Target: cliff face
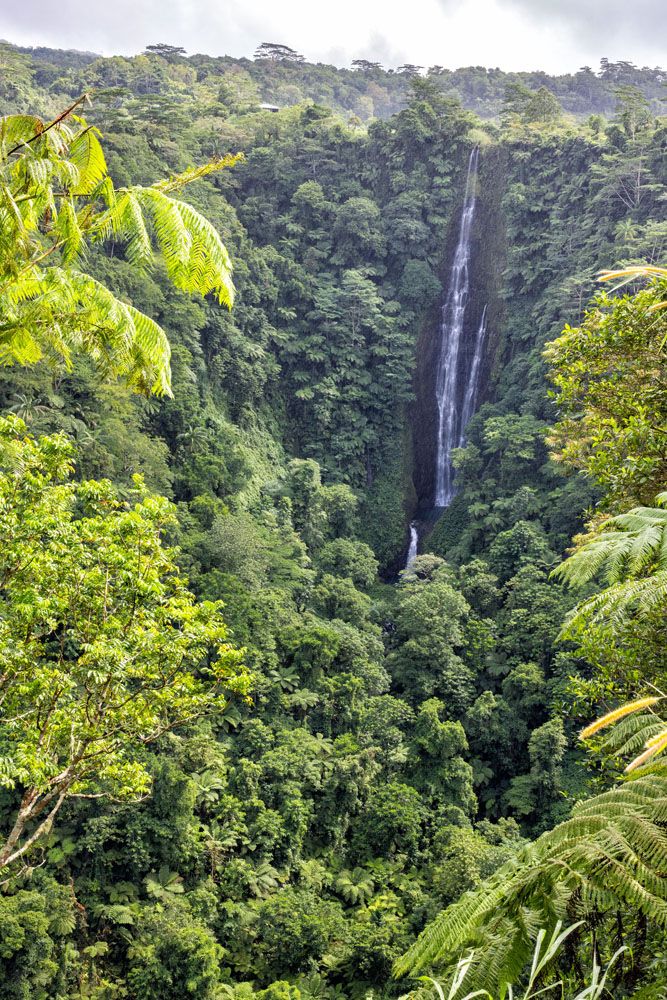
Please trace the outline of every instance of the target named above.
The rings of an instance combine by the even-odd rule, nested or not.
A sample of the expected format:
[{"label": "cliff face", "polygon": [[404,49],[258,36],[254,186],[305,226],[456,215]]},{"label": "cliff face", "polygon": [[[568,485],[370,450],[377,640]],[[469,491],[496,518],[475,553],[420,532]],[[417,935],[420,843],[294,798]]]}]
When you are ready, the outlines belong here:
[{"label": "cliff face", "polygon": [[[467,373],[471,367],[475,338],[486,307],[487,332],[479,382],[478,406],[493,393],[494,375],[501,363],[505,310],[500,296],[506,244],[501,204],[505,175],[505,153],[496,146],[483,151],[480,159],[476,208],[471,237],[469,300],[465,313],[459,365],[461,376],[459,380],[457,406],[462,407]],[[417,345],[414,383],[415,401],[411,410],[413,466],[412,476],[417,502],[418,516],[422,516],[433,507],[438,415],[435,384],[442,334],[442,306],[447,293],[456,246],[463,199],[450,220],[440,274],[443,289],[441,298],[430,311],[425,322]]]}]

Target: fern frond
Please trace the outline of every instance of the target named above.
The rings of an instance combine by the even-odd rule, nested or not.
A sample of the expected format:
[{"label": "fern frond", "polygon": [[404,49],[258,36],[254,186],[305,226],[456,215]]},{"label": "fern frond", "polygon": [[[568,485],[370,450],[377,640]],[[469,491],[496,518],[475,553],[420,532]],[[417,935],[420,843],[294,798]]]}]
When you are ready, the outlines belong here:
[{"label": "fern frond", "polygon": [[219,235],[211,223],[185,202],[177,202],[178,208],[191,239],[185,290],[198,292],[203,295],[214,292],[217,296],[219,302],[231,309],[233,304],[235,291],[231,278],[233,266],[229,255]]},{"label": "fern frond", "polygon": [[190,251],[191,237],[184,224],[176,202],[155,189],[131,189],[140,207],[148,216],[157,240],[158,247],[163,257],[169,277],[176,286],[184,290],[185,278]]},{"label": "fern frond", "polygon": [[104,374],[125,377],[130,384],[142,390],[170,394],[170,350],[166,334],[153,320],[117,298],[103,285],[91,277],[75,270],[52,267],[39,277],[25,276],[10,285],[0,303],[4,320],[0,325],[0,363],[33,363],[46,354],[59,355],[68,365],[74,352],[85,350]]},{"label": "fern frond", "polygon": [[658,560],[658,565],[667,565],[664,561],[667,557],[665,542],[667,534],[667,512],[661,508],[638,508],[627,514],[608,520],[598,535],[586,542],[553,571],[553,576],[562,580],[572,587],[579,587],[591,581],[604,570],[606,578],[610,584],[636,575],[649,568]]},{"label": "fern frond", "polygon": [[11,148],[25,144],[28,140],[41,133],[45,126],[43,120],[36,116],[20,114],[16,115],[8,115],[0,117],[0,158],[5,159]]},{"label": "fern frond", "polygon": [[521,926],[520,913],[528,911],[534,924],[537,914],[543,927],[552,931],[576,898],[583,918],[596,907],[631,908],[662,926],[667,926],[667,836],[663,828],[667,814],[667,778],[663,767],[661,773],[647,774],[577,805],[570,818],[525,848],[475,891],[464,894],[423,931],[416,943],[396,964],[396,976],[444,965],[465,947],[475,947],[475,965],[482,970],[473,982],[491,988],[499,983],[500,971],[512,955],[524,958],[531,938]]},{"label": "fern frond", "polygon": [[616,709],[608,713],[583,729],[580,734],[580,738],[584,740],[588,738],[604,728],[614,724],[626,716],[632,714],[657,703],[661,699],[660,696],[649,696],[623,705]]},{"label": "fern frond", "polygon": [[74,165],[78,172],[78,177],[72,194],[87,195],[93,192],[97,186],[107,174],[107,166],[101,145],[97,137],[98,133],[96,129],[89,127],[80,132],[73,140],[69,148],[69,159]]},{"label": "fern frond", "polygon": [[243,152],[235,154],[228,154],[222,157],[213,159],[198,167],[192,167],[179,174],[173,175],[169,178],[156,182],[153,187],[165,193],[171,193],[178,190],[195,181],[225,169],[231,168],[245,159]]},{"label": "fern frond", "polygon": [[632,615],[639,619],[647,618],[655,611],[663,607],[667,601],[667,570],[663,570],[644,578],[614,585],[576,606],[566,619],[561,634],[562,638],[574,638],[576,631],[589,625],[607,624],[613,627],[620,628],[625,625]]},{"label": "fern frond", "polygon": [[138,202],[149,215],[170,278],[175,286],[186,292],[197,292],[204,295],[215,291],[220,302],[229,308],[233,305],[234,290],[231,278],[232,264],[228,253],[219,235],[213,226],[191,206],[171,198],[157,188],[134,189]]},{"label": "fern frond", "polygon": [[153,257],[153,250],[141,207],[133,191],[127,191],[117,198],[111,208],[100,220],[100,227],[99,231],[103,237],[111,234],[124,243],[128,260],[136,266],[143,269],[148,267]]},{"label": "fern frond", "polygon": [[[74,351],[85,350],[105,375],[121,375],[140,390],[169,393],[169,349],[165,335],[156,323],[126,304],[81,272],[69,269],[74,261],[83,259],[88,243],[112,238],[122,243],[132,266],[145,269],[159,252],[172,282],[185,293],[216,294],[219,302],[231,308],[234,296],[231,259],[216,229],[193,208],[169,195],[188,184],[237,163],[241,156],[228,156],[188,170],[150,188],[133,187],[116,191],[110,178],[97,131],[75,113],[85,94],[49,123],[28,115],[0,116],[0,364],[30,364],[44,358],[70,365]],[[53,265],[59,259],[66,267]]]},{"label": "fern frond", "polygon": [[59,235],[62,246],[62,251],[63,260],[68,263],[75,259],[81,252],[84,246],[84,235],[80,227],[76,211],[69,199],[61,199],[55,228]]},{"label": "fern frond", "polygon": [[163,329],[149,317],[129,305],[128,310],[134,324],[135,336],[133,346],[134,362],[130,369],[141,374],[153,370],[154,378],[150,391],[158,395],[171,395],[170,368],[170,347],[168,339]]}]

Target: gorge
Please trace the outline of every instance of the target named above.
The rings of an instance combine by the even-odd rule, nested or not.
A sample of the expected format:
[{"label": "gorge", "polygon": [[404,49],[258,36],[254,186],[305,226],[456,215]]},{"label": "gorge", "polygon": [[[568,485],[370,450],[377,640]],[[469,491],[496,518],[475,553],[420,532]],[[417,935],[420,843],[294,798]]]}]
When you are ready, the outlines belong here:
[{"label": "gorge", "polygon": [[[477,201],[480,148],[474,145],[469,154],[458,235],[441,309],[435,374],[433,389],[436,410],[432,504],[430,510],[421,505],[421,518],[432,527],[439,512],[448,507],[454,497],[455,489],[452,453],[454,449],[464,447],[466,427],[474,414],[479,392],[479,383],[487,332],[487,304],[483,306],[479,320],[474,329],[466,322],[470,296],[472,236]],[[410,523],[410,542],[406,564],[408,569],[418,550],[419,540],[419,520]]]},{"label": "gorge", "polygon": [[463,342],[464,325],[469,296],[469,276],[472,226],[475,212],[479,154],[479,147],[474,147],[470,153],[459,235],[442,312],[439,355],[435,383],[435,394],[438,413],[434,494],[434,508],[446,508],[454,496],[453,472],[451,455],[453,448],[462,446],[467,420],[472,414],[477,393],[477,383],[486,323],[486,309],[484,309],[476,338],[472,360],[468,357]]},{"label": "gorge", "polygon": [[[455,75],[466,106],[457,103],[450,74],[349,70],[297,61],[213,57],[159,44],[138,56],[104,56],[0,44],[0,91],[9,111],[0,128],[0,294],[3,316],[0,375],[0,847],[7,866],[0,895],[0,1000],[401,1000],[436,1000],[428,983],[393,978],[423,971],[448,989],[458,958],[476,952],[462,990],[523,997],[535,944],[574,925],[567,948],[552,954],[557,993],[572,1000],[623,945],[613,976],[613,1000],[658,1000],[667,974],[663,918],[667,904],[664,763],[624,783],[625,751],[578,738],[591,720],[654,686],[665,691],[664,606],[653,572],[664,550],[667,403],[664,378],[667,290],[659,274],[591,302],[600,269],[663,261],[667,251],[667,122],[659,115],[663,73],[614,63],[557,78],[471,68]],[[604,554],[619,551],[611,617]],[[662,742],[660,704],[651,702],[647,724]],[[565,579],[573,544],[582,591]]]}]

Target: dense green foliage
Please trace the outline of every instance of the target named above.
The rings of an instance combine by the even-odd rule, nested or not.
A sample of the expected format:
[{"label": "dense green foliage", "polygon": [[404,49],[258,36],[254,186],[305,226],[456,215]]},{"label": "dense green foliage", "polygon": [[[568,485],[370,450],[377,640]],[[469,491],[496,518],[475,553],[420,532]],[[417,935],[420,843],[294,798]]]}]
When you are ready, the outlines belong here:
[{"label": "dense green foliage", "polygon": [[[630,961],[620,960],[614,982],[622,997],[642,982],[641,996],[657,996],[665,981],[664,930],[667,920],[667,888],[664,880],[667,773],[663,755],[667,745],[667,729],[659,713],[665,687],[664,626],[665,588],[665,512],[661,506],[627,508],[634,495],[660,480],[657,440],[664,439],[664,428],[644,418],[647,405],[661,405],[665,342],[664,283],[657,282],[646,292],[618,299],[599,298],[578,329],[569,329],[548,348],[562,417],[555,435],[564,445],[560,459],[585,469],[606,489],[605,504],[619,512],[610,517],[598,514],[569,557],[551,574],[580,589],[599,579],[601,586],[570,611],[560,633],[595,671],[570,686],[590,703],[605,705],[647,681],[656,693],[612,710],[581,733],[588,739],[617,722],[616,730],[596,748],[610,775],[629,752],[633,757],[624,769],[632,779],[576,804],[570,817],[521,851],[475,891],[464,894],[429,925],[396,967],[401,973],[452,963],[460,949],[472,943],[476,951],[467,982],[487,989],[514,979],[528,959],[534,927],[554,929],[564,919],[578,919],[577,933],[569,938],[570,951],[577,938],[593,934],[596,952],[612,959],[618,945],[629,949]],[[651,376],[644,362],[647,343],[653,343],[650,359],[658,371]]]},{"label": "dense green foliage", "polygon": [[188,181],[234,162],[231,157],[150,188],[114,189],[96,131],[73,113],[82,102],[81,98],[49,123],[30,115],[5,116],[0,132],[1,310],[3,318],[0,355],[3,364],[32,364],[46,357],[61,358],[69,367],[73,352],[84,351],[105,375],[124,375],[130,384],[159,393],[169,392],[169,346],[163,330],[147,316],[114,296],[106,287],[75,266],[86,255],[87,243],[114,241],[125,245],[128,261],[140,270],[148,266],[158,250],[174,286],[186,292],[217,293],[219,301],[231,307],[233,296],[230,258],[214,228],[187,203],[173,199],[166,191],[178,190]]},{"label": "dense green foliage", "polygon": [[[69,350],[13,356],[0,374],[0,405],[4,411],[7,565],[22,542],[10,487],[16,463],[34,464],[23,498],[36,555],[27,577],[3,590],[8,649],[25,666],[34,625],[39,681],[19,698],[52,699],[60,714],[46,753],[37,728],[24,734],[3,717],[2,830],[9,830],[25,790],[44,791],[66,753],[65,728],[101,742],[109,756],[99,770],[79,772],[22,866],[9,867],[0,900],[0,998],[319,998],[400,992],[391,968],[445,906],[478,909],[440,951],[449,960],[470,943],[487,945],[486,981],[519,975],[541,924],[552,934],[559,919],[586,921],[568,940],[563,970],[573,981],[589,963],[593,934],[606,963],[620,943],[632,943],[638,963],[617,965],[616,989],[625,992],[657,976],[641,949],[662,961],[662,930],[635,885],[605,886],[588,909],[579,885],[599,859],[579,836],[622,810],[624,822],[604,828],[610,843],[641,825],[648,862],[637,884],[660,899],[664,809],[637,784],[606,791],[618,770],[615,758],[595,744],[590,768],[572,736],[578,724],[664,674],[662,599],[628,597],[621,622],[584,603],[553,573],[590,508],[627,518],[602,527],[595,519],[572,566],[590,560],[572,579],[593,591],[615,535],[622,563],[610,586],[662,585],[653,563],[665,510],[647,507],[662,489],[664,312],[648,311],[665,293],[651,287],[636,298],[602,297],[584,319],[596,269],[665,257],[666,127],[658,118],[654,73],[615,63],[567,78],[506,79],[493,71],[392,75],[368,66],[349,73],[287,59],[216,60],[159,47],[142,57],[105,59],[3,46],[2,92],[7,109],[54,116],[83,91],[97,90],[87,116],[100,130],[116,202],[104,207],[101,192],[57,188],[59,218],[91,220],[125,199],[134,225],[102,228],[85,256],[88,280],[163,328],[171,349],[171,397],[142,395],[108,378],[128,365],[101,366],[86,325]],[[416,352],[431,344],[471,146],[481,145],[480,213],[478,294],[489,297],[492,323],[483,403],[456,458],[458,497],[427,538],[424,552],[398,579],[409,517],[419,501],[410,477],[425,428],[411,426]],[[187,180],[189,200],[219,233],[234,265],[235,309],[187,293],[219,288],[184,249],[184,228],[165,231],[151,206]],[[207,664],[231,690],[221,703],[203,666],[205,648],[230,641],[251,671],[250,701],[232,649]],[[178,677],[166,715],[152,683],[168,654]],[[15,202],[25,183],[44,183],[32,149],[18,151]],[[141,714],[125,721],[124,686],[136,693],[135,658],[146,685]],[[35,244],[56,240],[46,206],[31,224]],[[192,166],[240,152],[245,156],[223,172],[194,171]],[[49,260],[69,281],[77,262],[58,245]],[[546,342],[561,419],[548,395],[543,349]],[[482,884],[493,889],[483,907],[460,895]],[[470,106],[499,119],[485,124],[455,102],[452,89]],[[228,277],[230,263],[208,236],[205,245]],[[113,685],[95,668],[108,646]],[[118,574],[109,593],[99,584],[110,561]],[[178,195],[175,210],[186,231],[193,220]],[[142,241],[136,206],[155,228]],[[42,143],[43,160],[73,155]],[[260,99],[290,106],[277,113],[258,109]],[[143,568],[132,562],[133,544],[146,547]],[[564,112],[580,114],[609,113],[577,123]],[[16,344],[35,331],[26,319]],[[137,496],[137,472],[149,488]]]},{"label": "dense green foliage", "polygon": [[609,116],[615,111],[617,87],[637,87],[652,103],[655,112],[660,109],[664,95],[665,72],[662,68],[636,67],[631,62],[602,59],[597,71],[586,65],[577,72],[555,76],[539,71],[507,73],[497,68],[468,67],[452,70],[436,65],[427,68],[409,64],[391,70],[368,60],[355,60],[351,69],[337,69],[331,65],[311,63],[288,46],[260,45],[254,60],[224,56],[215,58],[200,54],[187,57],[181,48],[160,44],[148,46],[143,57],[102,59],[90,53],[9,46],[4,49],[3,68],[10,75],[8,97],[26,99],[32,74],[39,87],[69,88],[84,72],[91,85],[126,89],[135,95],[162,95],[170,84],[175,84],[181,107],[187,104],[192,85],[202,83],[201,93],[213,89],[223,103],[235,111],[256,108],[259,103],[283,107],[309,100],[365,121],[373,117],[386,118],[405,107],[412,79],[421,72],[436,80],[445,92],[485,119],[499,115],[508,89],[517,94],[544,89],[553,94],[567,112],[580,118],[592,114]]},{"label": "dense green foliage", "polygon": [[3,607],[2,622],[2,788],[23,790],[17,816],[0,851],[0,865],[12,865],[49,831],[66,796],[109,796],[119,799],[134,798],[148,789],[151,778],[138,750],[174,727],[202,715],[224,712],[223,690],[242,692],[246,688],[241,675],[233,677],[239,658],[224,641],[227,635],[216,604],[195,604],[158,539],[174,516],[164,498],[142,497],[126,511],[108,482],[69,483],[71,447],[61,434],[36,441],[22,437],[26,427],[15,417],[0,424],[2,478],[0,484]]}]

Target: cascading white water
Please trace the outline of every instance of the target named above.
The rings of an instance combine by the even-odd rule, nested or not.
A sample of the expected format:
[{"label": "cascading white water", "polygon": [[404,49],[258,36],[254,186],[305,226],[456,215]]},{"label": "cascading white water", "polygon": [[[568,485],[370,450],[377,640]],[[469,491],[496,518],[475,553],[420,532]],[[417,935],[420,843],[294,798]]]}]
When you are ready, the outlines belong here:
[{"label": "cascading white water", "polygon": [[410,540],[405,569],[409,569],[417,555],[418,543],[419,540],[417,527],[414,521],[410,523]]},{"label": "cascading white water", "polygon": [[468,375],[468,379],[461,414],[461,419],[457,447],[463,447],[465,443],[465,430],[475,411],[477,399],[479,380],[487,329],[487,307],[485,304],[475,338],[474,352]]},{"label": "cascading white water", "polygon": [[[483,309],[471,352],[465,350],[463,343],[465,315],[469,297],[469,269],[471,250],[471,235],[476,203],[476,193],[479,150],[476,146],[471,152],[468,165],[465,195],[457,244],[448,287],[442,311],[440,331],[440,345],[435,384],[438,415],[434,501],[434,508],[446,508],[454,497],[454,476],[451,460],[452,449],[464,446],[466,428],[475,411],[487,331],[487,305]],[[405,568],[409,569],[418,552],[419,538],[418,522],[413,520],[410,524],[410,539]]]},{"label": "cascading white water", "polygon": [[[442,310],[441,337],[435,386],[438,415],[434,501],[435,507],[447,507],[454,497],[453,470],[451,464],[451,451],[463,444],[465,427],[473,412],[476,400],[479,374],[486,330],[486,308],[477,332],[473,359],[469,371],[461,373],[459,361],[461,351],[465,314],[469,296],[469,267],[471,247],[471,234],[476,202],[476,190],[479,150],[477,146],[470,152],[465,195],[458,239],[446,297]],[[464,393],[460,391],[459,378],[466,378]],[[459,411],[459,402],[463,394],[463,401]]]}]

